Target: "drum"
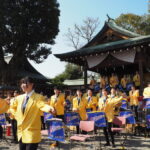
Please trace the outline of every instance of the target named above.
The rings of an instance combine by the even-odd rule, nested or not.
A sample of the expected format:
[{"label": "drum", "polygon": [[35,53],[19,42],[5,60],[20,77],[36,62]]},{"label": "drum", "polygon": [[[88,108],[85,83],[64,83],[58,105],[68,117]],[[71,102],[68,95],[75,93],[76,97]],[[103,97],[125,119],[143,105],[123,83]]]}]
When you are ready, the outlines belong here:
[{"label": "drum", "polygon": [[150,98],[146,98],[144,99],[145,103],[145,109],[150,109]]},{"label": "drum", "polygon": [[46,122],[48,126],[48,138],[52,140],[59,141],[65,141],[65,137],[63,125],[62,119],[54,118],[52,119],[48,119]]},{"label": "drum", "polygon": [[80,118],[78,113],[74,112],[67,112],[69,113],[65,113],[65,124],[68,126],[78,126],[80,122]]},{"label": "drum", "polygon": [[122,116],[126,118],[126,123],[129,124],[135,124],[136,123],[133,113],[130,111],[123,111],[121,112],[120,112],[119,116]]},{"label": "drum", "polygon": [[150,115],[146,115],[146,124],[148,129],[150,129]]},{"label": "drum", "polygon": [[108,83],[105,88],[107,91],[110,91],[111,89],[110,85]]},{"label": "drum", "polygon": [[122,100],[122,104],[120,108],[126,110],[127,110],[127,101],[126,100]]},{"label": "drum", "polygon": [[44,122],[45,124],[48,119],[52,119],[53,117],[54,116],[50,113],[48,113],[44,112]]},{"label": "drum", "polygon": [[105,113],[103,112],[91,112],[87,113],[88,115],[88,120],[90,121],[94,121],[95,122],[95,126],[100,127],[106,127],[106,122]]},{"label": "drum", "polygon": [[66,101],[65,111],[67,112],[71,110],[71,105],[72,107],[70,100],[66,99],[65,103]]},{"label": "drum", "polygon": [[128,83],[126,86],[127,91],[130,91],[132,86],[133,86],[133,83]]},{"label": "drum", "polygon": [[91,111],[90,107],[89,109],[86,109],[86,112],[91,112]]},{"label": "drum", "polygon": [[124,90],[122,86],[123,85],[118,84],[120,85],[117,85],[117,87],[120,91],[124,92]]},{"label": "drum", "polygon": [[0,114],[0,125],[6,125],[6,119],[5,114]]}]

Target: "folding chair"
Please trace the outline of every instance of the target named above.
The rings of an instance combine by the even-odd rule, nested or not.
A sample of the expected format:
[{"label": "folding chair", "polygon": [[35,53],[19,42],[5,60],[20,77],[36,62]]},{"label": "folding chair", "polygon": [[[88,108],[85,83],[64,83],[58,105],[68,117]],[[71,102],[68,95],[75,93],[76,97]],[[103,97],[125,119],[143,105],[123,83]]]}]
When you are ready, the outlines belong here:
[{"label": "folding chair", "polygon": [[122,147],[122,149],[124,149],[124,145],[127,139],[127,135],[125,127],[126,123],[126,118],[124,117],[120,117],[116,116],[113,121],[113,124],[118,126],[120,127],[113,127],[111,128],[112,132],[113,132],[117,133],[122,134],[123,139],[122,143],[121,141],[120,143]]},{"label": "folding chair", "polygon": [[[94,121],[80,121],[80,123],[79,127],[81,131],[84,131],[88,133],[86,134],[80,134],[74,135],[70,137],[70,148],[71,150],[72,141],[76,141],[83,142],[92,137],[94,137]],[[87,134],[90,133],[91,133],[92,131],[93,135]]]}]

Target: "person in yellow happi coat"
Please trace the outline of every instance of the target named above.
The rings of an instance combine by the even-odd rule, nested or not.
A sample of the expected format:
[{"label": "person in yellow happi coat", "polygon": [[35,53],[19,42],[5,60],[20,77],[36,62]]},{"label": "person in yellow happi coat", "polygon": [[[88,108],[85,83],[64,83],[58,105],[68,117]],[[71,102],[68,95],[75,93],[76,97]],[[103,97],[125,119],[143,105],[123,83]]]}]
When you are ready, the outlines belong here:
[{"label": "person in yellow happi coat", "polygon": [[111,94],[109,96],[108,94],[108,99],[107,99],[105,108],[104,109],[105,114],[106,112],[106,117],[108,122],[112,122],[114,118],[115,111],[113,110],[115,110],[115,106],[120,103],[121,103],[121,102],[123,98],[122,96],[118,96],[116,95],[116,91],[113,87],[111,90]]},{"label": "person in yellow happi coat", "polygon": [[[76,92],[77,94],[77,98],[76,96],[73,100],[73,111],[79,113],[80,119],[83,120],[87,120],[87,115],[86,111],[87,101],[84,96],[83,98],[82,96],[82,92],[80,90],[76,90],[78,91]],[[77,133],[79,133],[79,127],[77,127]]]},{"label": "person in yellow happi coat", "polygon": [[101,76],[100,81],[100,88],[105,88],[106,87],[106,83],[105,76]]},{"label": "person in yellow happi coat", "polygon": [[144,99],[143,100],[143,105],[144,103],[143,107],[144,105],[146,109],[146,114],[149,115],[150,113],[150,82],[148,83],[146,88],[144,88],[143,95]]},{"label": "person in yellow happi coat", "polygon": [[[9,108],[9,102],[1,98],[1,92],[0,95],[0,114],[6,113]],[[1,125],[0,126],[0,139],[4,138],[3,137],[3,129]]]},{"label": "person in yellow happi coat", "polygon": [[[17,122],[15,118],[14,120],[14,116],[11,116],[11,113],[9,117],[10,117],[10,120],[12,128],[13,137],[13,141],[11,142],[15,143],[18,143],[17,136]],[[13,95],[14,94],[13,96],[15,96],[11,98],[8,94],[7,100],[8,99],[10,99],[10,106],[12,106],[15,101],[17,96],[19,96],[19,91],[15,90],[17,91],[14,91]],[[8,112],[9,114],[9,109]]]},{"label": "person in yellow happi coat", "polygon": [[82,92],[79,90],[77,90],[77,98],[76,96],[73,100],[73,111],[78,112],[80,116],[81,120],[87,120],[86,108],[87,104],[87,100],[83,97],[82,96]]},{"label": "person in yellow happi coat", "polygon": [[86,97],[87,103],[87,107],[85,108],[89,111],[96,111],[97,110],[98,102],[97,98],[98,97],[94,96],[93,95],[92,89],[88,89],[87,94],[89,95]]},{"label": "person in yellow happi coat", "polygon": [[118,78],[113,72],[112,75],[110,78],[110,86],[115,88],[119,83]]},{"label": "person in yellow happi coat", "polygon": [[[65,105],[66,105],[65,98],[65,94],[61,93],[60,89],[58,88],[60,87],[54,87],[54,94],[55,95],[51,96],[50,101],[50,106],[52,106],[54,108],[55,112],[55,117],[63,120],[61,121],[64,121]],[[60,144],[59,143],[57,140],[55,143],[51,144],[51,147],[56,147]]]},{"label": "person in yellow happi coat", "polygon": [[68,90],[66,91],[65,92],[65,104],[64,102],[65,106],[65,112],[68,112],[72,110],[73,97],[74,98],[76,96],[72,95],[71,96],[71,92],[72,91]]},{"label": "person in yellow happi coat", "polygon": [[138,112],[139,98],[138,100],[139,96],[139,90],[137,90],[135,86],[132,86],[130,92],[129,91],[130,105],[132,110],[135,111],[136,118],[138,121]]},{"label": "person in yellow happi coat", "polygon": [[108,92],[104,89],[102,89],[102,96],[99,98],[98,103],[98,111],[99,111],[103,112],[105,107],[107,98],[108,98],[107,93]]},{"label": "person in yellow happi coat", "polygon": [[51,106],[55,109],[55,113],[56,117],[61,119],[64,120],[64,112],[65,100],[65,96],[62,92],[61,94],[60,91],[58,87],[55,87],[54,90],[54,94],[55,95],[51,96],[50,101],[50,106]]},{"label": "person in yellow happi coat", "polygon": [[144,98],[150,98],[150,82],[148,83],[146,88],[144,88],[143,94]]},{"label": "person in yellow happi coat", "polygon": [[21,80],[21,87],[23,91],[25,94],[20,95],[16,97],[16,99],[12,105],[10,107],[10,111],[14,117],[17,121],[17,130],[19,145],[20,150],[28,149],[29,150],[35,150],[38,148],[38,144],[41,140],[41,111],[48,112],[53,112],[54,110],[53,108],[46,104],[45,104],[43,96],[37,93],[35,93],[34,88],[34,81],[33,79],[29,77],[26,77]]},{"label": "person in yellow happi coat", "polygon": [[115,112],[115,106],[120,103],[121,103],[122,99],[122,96],[118,97],[117,95],[116,97],[116,91],[113,87],[111,90],[111,93],[108,97],[106,101],[106,104],[104,108],[104,111],[106,115],[107,123],[108,121],[107,128],[104,128],[104,132],[106,140],[107,143],[104,145],[109,146],[110,144],[108,136],[108,131],[110,136],[111,136],[112,146],[115,147],[114,136],[111,130],[112,124],[114,118]]},{"label": "person in yellow happi coat", "polygon": [[121,82],[120,82],[123,88],[125,89],[127,84],[127,82],[126,75],[125,75],[121,78]]},{"label": "person in yellow happi coat", "polygon": [[140,76],[138,72],[136,70],[136,73],[133,77],[133,81],[137,89],[138,88],[139,90],[140,84]]},{"label": "person in yellow happi coat", "polygon": [[1,98],[0,99],[0,114],[6,113],[9,108],[9,102],[8,102],[5,100]]}]

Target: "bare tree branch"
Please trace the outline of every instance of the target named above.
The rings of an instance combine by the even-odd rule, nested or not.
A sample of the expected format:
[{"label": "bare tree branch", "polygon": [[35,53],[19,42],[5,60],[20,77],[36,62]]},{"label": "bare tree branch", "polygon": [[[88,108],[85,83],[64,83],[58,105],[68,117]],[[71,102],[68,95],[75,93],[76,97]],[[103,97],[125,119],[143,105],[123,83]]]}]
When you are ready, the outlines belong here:
[{"label": "bare tree branch", "polygon": [[83,24],[81,25],[74,24],[74,27],[72,31],[69,27],[67,34],[64,35],[67,37],[67,38],[72,47],[76,49],[79,49],[79,46],[83,45],[83,43],[87,43],[90,42],[90,41],[96,33],[99,25],[99,18],[92,18],[90,17],[86,18],[84,21],[83,19]]}]

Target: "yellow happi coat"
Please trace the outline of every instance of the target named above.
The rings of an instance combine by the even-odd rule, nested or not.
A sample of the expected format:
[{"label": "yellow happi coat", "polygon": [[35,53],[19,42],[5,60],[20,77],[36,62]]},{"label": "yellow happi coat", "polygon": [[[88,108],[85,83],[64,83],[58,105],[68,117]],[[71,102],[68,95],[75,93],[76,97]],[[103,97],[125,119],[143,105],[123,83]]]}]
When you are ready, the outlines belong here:
[{"label": "yellow happi coat", "polygon": [[73,110],[78,112],[80,116],[81,120],[87,120],[87,115],[86,111],[87,101],[83,96],[81,99],[79,104],[78,99],[78,97],[75,97],[73,100]]},{"label": "yellow happi coat", "polygon": [[145,87],[147,88],[144,88],[143,94],[144,98],[150,98],[150,87]]},{"label": "yellow happi coat", "polygon": [[121,84],[123,88],[126,88],[127,80],[123,77],[121,80]]},{"label": "yellow happi coat", "polygon": [[17,96],[15,101],[14,102],[10,107],[10,111],[14,117],[17,121],[17,128],[18,140],[19,142],[21,138],[22,140],[22,142],[25,143],[39,143],[41,140],[41,113],[42,111],[47,112],[49,112],[51,108],[49,105],[45,104],[43,96],[34,92],[30,97],[26,106],[25,112],[23,114],[22,109],[22,105],[24,100],[26,96],[27,95],[23,94],[19,96]]},{"label": "yellow happi coat", "polygon": [[86,99],[88,103],[87,102],[87,107],[85,108],[90,109],[92,109],[92,111],[96,111],[98,104],[98,102],[97,97],[93,96],[92,96],[90,101],[88,101],[88,98],[90,97],[86,97]]},{"label": "yellow happi coat", "polygon": [[50,101],[50,106],[51,106],[55,109],[56,113],[56,115],[64,115],[64,110],[65,96],[64,94],[59,94],[58,98],[57,99],[55,95],[51,96]]},{"label": "yellow happi coat", "polygon": [[138,101],[139,95],[139,90],[135,90],[134,92],[132,91],[129,92],[130,102],[130,106],[134,105],[135,106],[139,105],[139,99]]},{"label": "yellow happi coat", "polygon": [[133,81],[135,84],[135,86],[140,86],[140,77],[137,73],[135,76],[134,74]]},{"label": "yellow happi coat", "polygon": [[103,96],[99,98],[98,105],[98,110],[103,112],[104,110],[104,108],[106,104],[107,97]]},{"label": "yellow happi coat", "polygon": [[6,113],[9,108],[9,106],[7,102],[3,99],[0,98],[0,114],[5,113]]},{"label": "yellow happi coat", "polygon": [[120,103],[121,103],[123,97],[121,95],[120,97],[116,96],[115,97],[111,98],[113,97],[108,97],[106,103],[104,110],[104,111],[106,115],[106,116],[108,122],[113,122],[114,117],[115,113],[115,106]]}]

